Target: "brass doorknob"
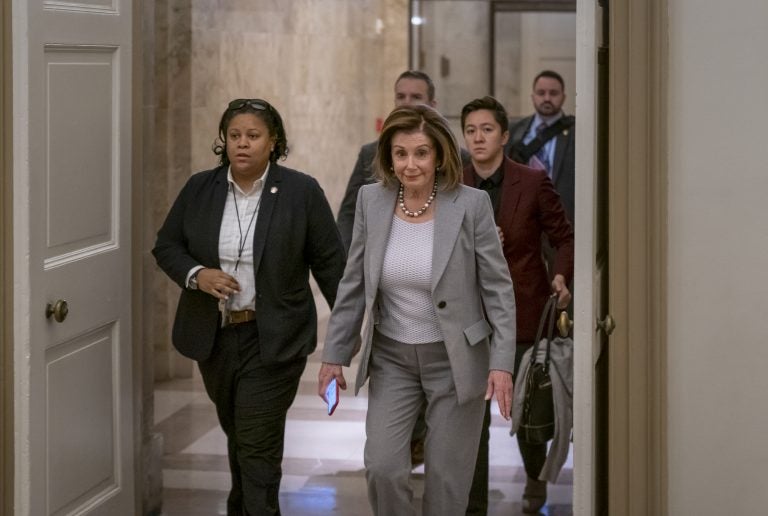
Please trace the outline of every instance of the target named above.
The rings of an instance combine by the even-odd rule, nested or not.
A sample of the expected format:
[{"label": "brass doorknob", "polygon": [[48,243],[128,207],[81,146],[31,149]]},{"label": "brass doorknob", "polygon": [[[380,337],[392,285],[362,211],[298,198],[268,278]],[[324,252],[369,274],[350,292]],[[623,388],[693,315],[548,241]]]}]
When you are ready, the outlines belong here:
[{"label": "brass doorknob", "polygon": [[573,325],[573,321],[570,320],[566,311],[562,311],[558,319],[557,323],[557,327],[561,337],[563,338],[567,337]]},{"label": "brass doorknob", "polygon": [[597,319],[597,327],[603,330],[606,335],[609,336],[611,335],[615,328],[615,322],[613,318],[610,314],[606,314],[605,318],[601,321]]},{"label": "brass doorknob", "polygon": [[57,300],[55,304],[48,303],[46,306],[46,318],[53,316],[54,320],[60,323],[64,321],[68,314],[68,305],[66,301],[61,299]]}]

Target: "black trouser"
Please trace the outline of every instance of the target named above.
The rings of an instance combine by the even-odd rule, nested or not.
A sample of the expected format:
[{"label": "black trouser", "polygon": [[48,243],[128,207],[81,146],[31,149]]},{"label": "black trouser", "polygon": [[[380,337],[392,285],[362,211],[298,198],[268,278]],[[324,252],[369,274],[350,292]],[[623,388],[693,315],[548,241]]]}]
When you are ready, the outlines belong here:
[{"label": "black trouser", "polygon": [[265,365],[261,363],[257,325],[255,321],[226,327],[219,330],[212,354],[207,360],[198,363],[208,395],[215,404],[219,421],[227,437],[228,455],[232,480],[232,486],[227,503],[228,516],[263,516],[280,514],[278,495],[281,477],[286,414],[295,397],[306,362],[305,357],[286,363]]},{"label": "black trouser", "polygon": [[[490,434],[489,430],[491,421],[490,406],[491,401],[487,401],[485,414],[475,470],[466,513],[467,516],[483,516],[487,515],[488,499],[489,465],[489,444]],[[546,459],[546,444],[533,444],[523,441],[518,432],[517,436],[519,448],[527,475],[533,479],[538,477]],[[533,343],[521,343],[516,346],[515,364],[514,368],[517,373],[524,353],[531,347]]]}]

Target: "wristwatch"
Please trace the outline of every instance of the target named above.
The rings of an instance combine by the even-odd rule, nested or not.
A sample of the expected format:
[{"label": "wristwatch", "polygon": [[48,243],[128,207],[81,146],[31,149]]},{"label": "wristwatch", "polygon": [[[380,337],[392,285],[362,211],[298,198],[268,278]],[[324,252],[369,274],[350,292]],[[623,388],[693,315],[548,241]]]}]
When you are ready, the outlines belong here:
[{"label": "wristwatch", "polygon": [[199,288],[198,285],[197,276],[201,269],[197,269],[189,279],[189,289],[193,290],[197,290]]}]

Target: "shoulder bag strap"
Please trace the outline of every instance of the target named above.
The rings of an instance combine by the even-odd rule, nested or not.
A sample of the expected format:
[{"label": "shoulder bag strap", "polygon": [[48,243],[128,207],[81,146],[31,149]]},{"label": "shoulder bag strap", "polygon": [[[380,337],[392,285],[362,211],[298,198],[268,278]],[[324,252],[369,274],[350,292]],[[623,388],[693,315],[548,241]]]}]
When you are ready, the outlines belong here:
[{"label": "shoulder bag strap", "polygon": [[548,368],[550,352],[550,343],[552,339],[552,331],[555,321],[557,294],[554,294],[549,296],[543,309],[530,358],[531,367],[535,362],[537,357],[539,344],[542,339],[544,327],[548,320],[550,321],[550,325],[547,331],[547,343],[545,363],[545,372]]},{"label": "shoulder bag strap", "polygon": [[570,128],[575,123],[575,117],[570,115],[566,115],[557,120],[555,123],[549,126],[539,135],[534,138],[527,144],[523,144],[521,140],[515,144],[512,148],[511,158],[520,163],[526,164],[531,157],[546,143],[553,137],[565,130]]}]

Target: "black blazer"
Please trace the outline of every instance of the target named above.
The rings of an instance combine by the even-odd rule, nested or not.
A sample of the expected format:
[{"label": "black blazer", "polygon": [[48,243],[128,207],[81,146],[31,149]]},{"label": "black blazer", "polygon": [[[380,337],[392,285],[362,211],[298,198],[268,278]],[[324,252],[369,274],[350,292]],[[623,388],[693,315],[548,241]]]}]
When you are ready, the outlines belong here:
[{"label": "black blazer", "polygon": [[[262,361],[266,364],[287,361],[310,354],[316,347],[317,315],[309,280],[310,269],[328,304],[332,307],[345,262],[344,252],[331,210],[321,188],[315,179],[307,175],[272,163],[269,170],[254,231],[254,265],[256,285],[256,317]],[[153,253],[161,269],[182,288],[172,333],[173,345],[185,356],[201,361],[209,358],[220,324],[220,316],[217,299],[205,292],[185,288],[186,277],[190,269],[198,265],[211,268],[220,268],[218,249],[219,234],[228,189],[227,167],[221,167],[193,175],[180,192],[159,232]]]},{"label": "black blazer", "polygon": [[372,166],[378,146],[378,140],[363,145],[360,150],[359,154],[352,173],[348,181],[344,196],[338,211],[337,220],[337,224],[345,250],[348,252],[351,243],[358,192],[361,186],[373,183],[374,181]]}]

